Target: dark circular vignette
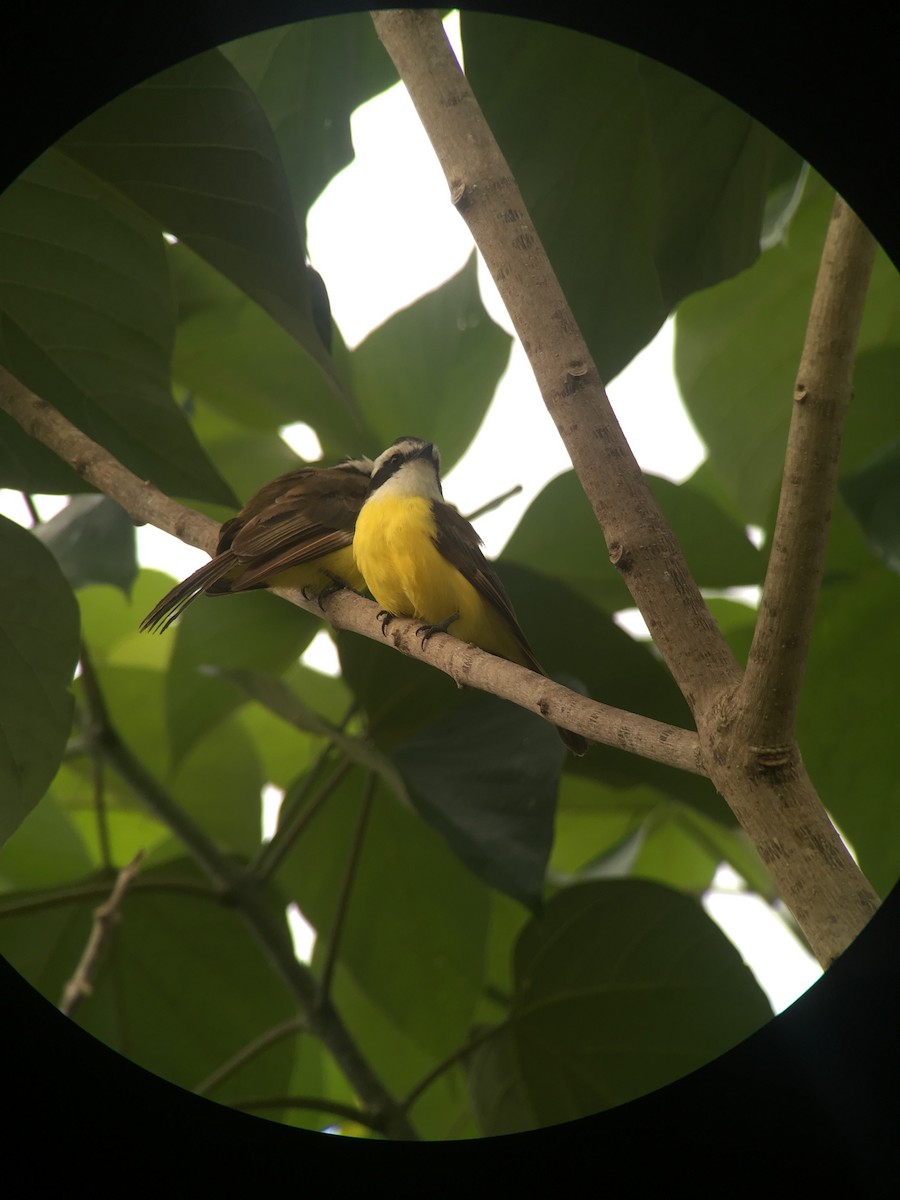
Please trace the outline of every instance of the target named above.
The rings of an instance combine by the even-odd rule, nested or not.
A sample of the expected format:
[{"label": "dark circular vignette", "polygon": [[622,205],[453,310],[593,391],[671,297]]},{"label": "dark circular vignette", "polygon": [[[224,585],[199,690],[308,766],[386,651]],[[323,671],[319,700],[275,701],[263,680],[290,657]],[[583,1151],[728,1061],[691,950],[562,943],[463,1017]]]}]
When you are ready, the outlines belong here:
[{"label": "dark circular vignette", "polygon": [[[0,962],[0,993],[5,998],[4,1075],[18,1140],[8,1139],[5,1170],[37,1182],[104,1175],[109,1186],[174,1187],[279,1183],[385,1183],[396,1195],[440,1194],[463,1187],[476,1195],[519,1186],[535,1192],[587,1170],[595,1181],[624,1182],[639,1196],[667,1187],[761,1183],[783,1195],[794,1185],[852,1186],[853,1196],[894,1195],[900,1182],[895,1146],[900,1052],[896,1015],[900,1008],[900,887],[895,890],[865,932],[819,983],[764,1029],[712,1064],[655,1094],[595,1117],[536,1133],[455,1143],[393,1144],[311,1134],[225,1109],[163,1082],[105,1047],[60,1015],[4,962]],[[895,262],[900,261],[900,227],[884,142],[898,100],[894,55],[900,19],[888,6],[869,6],[857,24],[765,0],[750,8],[621,0],[589,13],[583,4],[553,4],[553,20],[633,47],[687,73],[745,108],[811,161],[860,214]],[[0,77],[6,117],[3,187],[74,124],[127,87],[188,56],[265,27],[352,10],[350,5],[282,0],[184,0],[130,5],[94,0],[88,11],[19,4],[6,18]],[[470,7],[548,20],[550,5],[495,3]]]}]

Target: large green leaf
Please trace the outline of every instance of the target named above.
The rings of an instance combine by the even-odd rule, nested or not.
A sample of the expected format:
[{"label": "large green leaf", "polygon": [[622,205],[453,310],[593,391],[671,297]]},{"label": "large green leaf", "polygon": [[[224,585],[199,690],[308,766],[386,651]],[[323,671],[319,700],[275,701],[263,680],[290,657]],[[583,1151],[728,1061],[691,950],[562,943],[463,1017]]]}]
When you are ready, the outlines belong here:
[{"label": "large green leaf", "polygon": [[900,574],[900,439],[890,444],[856,472],[841,479],[841,492],[866,535],[869,542],[890,569]]},{"label": "large green leaf", "polygon": [[4,662],[0,692],[0,844],[5,841],[43,795],[60,762],[71,728],[73,705],[70,687],[79,652],[79,613],[71,589],[52,555],[30,532],[0,516],[0,555],[2,582],[0,589],[0,661]]},{"label": "large green leaf", "polygon": [[56,886],[62,880],[71,880],[87,875],[95,864],[69,812],[48,792],[23,821],[13,837],[0,850],[0,890],[7,892]]},{"label": "large green leaf", "polygon": [[694,81],[630,50],[555,26],[464,11],[461,20],[467,76],[524,196],[527,207],[603,377],[611,380],[650,339],[682,296],[735,274],[756,259],[775,159],[784,152],[776,138],[740,110]]},{"label": "large green leaf", "polygon": [[563,1122],[620,1104],[654,1090],[711,1061],[756,1030],[772,1015],[767,999],[735,949],[697,902],[665,887],[644,881],[612,880],[577,886],[558,893],[523,930],[515,950],[515,987],[507,1025],[470,1057],[470,1084],[477,1114],[485,1133],[497,1134]]},{"label": "large green leaf", "polygon": [[804,688],[798,716],[798,737],[807,767],[823,801],[856,850],[862,870],[880,893],[885,896],[900,876],[900,771],[895,750],[898,709],[897,681],[900,676],[900,640],[897,636],[897,621],[900,610],[900,578],[876,564],[869,573],[826,585],[819,600]]},{"label": "large green leaf", "polygon": [[[170,392],[169,368],[174,330],[174,309],[160,230],[108,188],[88,178],[58,151],[50,150],[0,196],[0,249],[4,264],[0,293],[0,360],[19,379],[140,476],[170,493],[225,503],[234,498],[212,468]],[[85,486],[75,472],[56,463],[4,413],[0,426],[4,440],[2,484],[37,491],[80,491]]]},{"label": "large green leaf", "polygon": [[[683,302],[676,317],[675,367],[686,406],[706,445],[718,477],[747,522],[765,526],[771,519],[773,498],[780,478],[792,408],[792,396],[822,248],[835,193],[812,175],[802,202],[792,222],[789,237],[766,252],[752,270]],[[896,356],[900,338],[900,292],[895,269],[881,251],[876,256],[860,336],[853,402],[848,417],[842,454],[842,470],[850,469],[899,432],[895,398]]]},{"label": "large green leaf", "polygon": [[377,434],[380,443],[370,451],[377,454],[400,436],[419,436],[434,441],[441,450],[444,468],[449,469],[465,451],[480,426],[508,360],[511,344],[509,336],[491,320],[480,299],[474,254],[456,276],[392,317],[364,340],[349,357],[355,391],[368,426]]},{"label": "large green leaf", "polygon": [[107,182],[153,218],[165,230],[177,236],[251,296],[285,328],[328,373],[331,362],[313,322],[302,247],[276,140],[256,97],[237,70],[219,51],[213,50],[176,65],[120,95],[74,129],[59,144],[62,151],[93,176]]},{"label": "large green leaf", "polygon": [[[617,611],[634,603],[617,569],[611,564],[606,546],[592,510],[575,472],[570,471],[553,479],[533,501],[503,552],[502,560],[519,563],[558,577],[606,611]],[[761,582],[764,566],[763,556],[753,546],[742,527],[690,481],[677,485],[659,477],[647,475],[646,481],[678,538],[694,578],[701,587],[719,589]]]},{"label": "large green leaf", "polygon": [[175,760],[180,759],[201,736],[246,700],[244,696],[230,683],[203,668],[250,668],[278,673],[299,657],[320,626],[315,617],[260,590],[231,596],[200,598],[179,620],[172,660],[165,681],[167,730]]},{"label": "large green leaf", "polygon": [[474,701],[445,715],[397,748],[393,755],[405,779],[414,805],[423,818],[443,835],[456,854],[479,878],[535,909],[541,904],[547,862],[553,838],[554,814],[561,767],[565,751],[554,730],[545,722],[495,697],[480,694]]},{"label": "large green leaf", "polygon": [[353,161],[353,148],[350,133],[350,116],[355,108],[396,82],[395,71],[377,38],[368,14],[359,12],[312,20],[264,31],[225,45],[222,50],[252,87],[275,133],[299,218],[303,222],[310,206],[332,177]]},{"label": "large green leaf", "polygon": [[244,429],[273,430],[299,420],[315,428],[324,452],[331,457],[356,456],[366,438],[363,423],[342,373],[340,384],[328,380],[295,340],[251,298],[180,242],[167,250],[177,295],[179,314],[173,361],[173,377],[187,390]]},{"label": "large green leaf", "polygon": [[[341,929],[337,956],[367,996],[407,1036],[435,1058],[449,1053],[466,1033],[482,983],[488,893],[459,862],[436,833],[379,785],[373,799]],[[324,808],[318,811],[280,868],[279,883],[326,942],[329,938],[366,785],[365,774],[354,768],[331,794]]]},{"label": "large green leaf", "polygon": [[[295,471],[306,465],[275,431],[250,428],[220,411],[214,406],[192,397],[188,404],[194,427],[212,461],[240,497],[251,497],[263,485],[289,471]],[[223,514],[217,512],[209,514],[220,518]]]},{"label": "large green leaf", "polygon": [[63,510],[46,523],[35,528],[35,533],[54,555],[72,587],[77,589],[88,585],[109,583],[128,593],[138,573],[134,524],[120,505],[106,495],[75,496]]}]

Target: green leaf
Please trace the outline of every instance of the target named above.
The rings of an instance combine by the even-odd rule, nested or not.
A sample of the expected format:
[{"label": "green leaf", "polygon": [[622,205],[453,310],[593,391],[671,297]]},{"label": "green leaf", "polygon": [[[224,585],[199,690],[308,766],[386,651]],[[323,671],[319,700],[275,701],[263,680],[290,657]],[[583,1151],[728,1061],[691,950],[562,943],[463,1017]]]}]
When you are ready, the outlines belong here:
[{"label": "green leaf", "polygon": [[900,578],[876,565],[869,573],[826,585],[820,596],[798,718],[798,738],[806,766],[823,802],[856,851],[863,872],[883,897],[900,878],[900,780],[894,748],[898,719],[897,680],[900,676],[900,640],[896,635],[897,614],[900,610]]},{"label": "green leaf", "polygon": [[250,429],[220,412],[206,402],[192,399],[190,405],[194,427],[212,461],[239,497],[250,497],[265,484],[288,471],[295,471],[306,465],[275,431]]},{"label": "green leaf", "polygon": [[[483,977],[488,893],[457,860],[441,838],[379,785],[371,808],[340,935],[338,958],[367,996],[396,1027],[436,1060],[451,1052],[468,1030]],[[329,796],[281,866],[278,878],[285,892],[317,930],[322,943],[328,942],[366,783],[364,774],[354,767]]]},{"label": "green leaf", "polygon": [[[390,1092],[399,1097],[407,1095],[436,1065],[435,1056],[426,1051],[368,997],[350,972],[338,964],[334,976],[334,997],[337,1005],[365,1057]],[[470,1112],[462,1070],[458,1065],[445,1071],[420,1095],[411,1108],[410,1117],[420,1139],[445,1140],[479,1136]],[[366,1131],[343,1120],[333,1121],[346,1134],[363,1135]],[[318,951],[313,963],[315,968],[321,955]]]},{"label": "green leaf", "polygon": [[542,901],[547,861],[552,843],[556,797],[565,749],[550,724],[496,697],[483,694],[442,718],[396,749],[393,756],[406,780],[413,803],[423,818],[445,838],[462,862],[489,886],[500,889],[534,910]]},{"label": "green leaf", "polygon": [[470,1085],[480,1124],[486,1133],[497,1134],[564,1122],[615,1106],[655,1090],[714,1059],[760,1027],[772,1014],[767,999],[738,953],[698,903],[677,892],[647,881],[612,880],[582,885],[559,892],[525,928],[514,951],[516,984],[507,1027],[470,1056]]},{"label": "green leaf", "polygon": [[[174,330],[174,311],[161,231],[131,206],[98,182],[93,182],[56,150],[48,151],[0,197],[0,248],[5,266],[0,291],[0,359],[13,375],[139,475],[169,493],[228,504],[234,498],[212,468],[170,392],[169,368]],[[1,423],[5,444],[3,485],[39,491],[82,491],[84,484],[72,469],[44,471],[48,455],[7,417]]]},{"label": "green leaf", "polygon": [[354,159],[349,119],[355,108],[396,82],[396,73],[378,41],[367,13],[360,12],[315,19],[264,31],[225,45],[222,50],[253,89],[274,130],[299,219],[303,221],[310,206],[330,180]]},{"label": "green leaf", "polygon": [[170,784],[172,795],[189,815],[226,851],[248,856],[258,849],[261,841],[261,792],[266,781],[254,743],[240,722],[233,718],[224,721],[200,740],[180,762]]},{"label": "green leaf", "polygon": [[552,25],[464,11],[461,20],[467,76],[520,187],[528,209],[604,380],[613,378],[652,337],[681,297],[745,269],[757,257],[774,162],[782,150],[777,139],[743,112],[689,78],[630,50]]},{"label": "green leaf", "polygon": [[892,571],[900,574],[900,440],[897,440],[875,456],[869,463],[840,481],[841,493],[859,523],[872,547]]},{"label": "green leaf", "polygon": [[245,701],[239,691],[203,668],[233,668],[250,667],[278,674],[305,650],[319,626],[314,616],[261,590],[221,597],[202,597],[180,617],[170,668],[166,677],[166,722],[174,759],[179,760],[206,732]]},{"label": "green leaf", "polygon": [[0,692],[0,845],[4,842],[32,809],[47,789],[62,757],[71,728],[73,703],[70,687],[79,652],[78,610],[71,589],[52,556],[31,533],[5,518],[0,518],[0,561],[3,565],[0,592],[0,660],[4,664]]},{"label": "green leaf", "polygon": [[[834,192],[813,174],[790,228],[790,236],[767,252],[752,269],[681,304],[676,319],[675,365],[679,386],[690,415],[709,450],[710,460],[721,482],[747,522],[770,527],[774,497],[781,476],[795,380]],[[876,255],[859,342],[859,360],[842,453],[843,469],[851,468],[897,433],[897,410],[883,354],[896,355],[900,339],[900,293],[894,268],[880,250]]]},{"label": "green leaf", "polygon": [[139,631],[140,621],[172,584],[172,578],[160,571],[142,568],[128,597],[120,589],[107,585],[88,585],[79,590],[77,597],[81,612],[83,637],[90,650],[95,665],[111,661],[161,670],[165,668],[171,652],[172,639],[151,638]]},{"label": "green leaf", "polygon": [[173,359],[173,377],[188,391],[242,429],[271,431],[301,420],[315,428],[324,452],[328,457],[355,456],[366,439],[363,422],[342,370],[340,380],[328,379],[294,339],[252,299],[181,243],[168,247],[168,255],[178,299],[179,316]]},{"label": "green leaf", "polygon": [[304,703],[282,680],[258,671],[243,669],[223,669],[216,672],[221,678],[233,684],[242,692],[295,729],[329,740],[348,760],[381,776],[394,793],[406,800],[406,791],[403,780],[392,763],[366,741],[346,734],[324,718],[312,707]]},{"label": "green leaf", "polygon": [[76,589],[92,584],[110,584],[129,594],[138,572],[134,525],[122,507],[106,495],[75,496],[63,510],[46,523],[35,528],[35,535],[50,549],[72,587]]},{"label": "green leaf", "polygon": [[379,439],[375,454],[401,436],[412,433],[433,441],[440,446],[445,471],[464,453],[481,424],[509,358],[511,339],[488,315],[480,299],[474,254],[456,276],[394,316],[367,337],[350,357],[354,388],[367,423]]},{"label": "green leaf", "polygon": [[112,186],[152,217],[166,231],[176,235],[269,312],[327,372],[331,363],[313,323],[303,253],[276,139],[255,96],[240,74],[217,49],[177,64],[124,93],[83,122],[59,142],[62,151],[85,170]]},{"label": "green leaf", "polygon": [[[602,534],[576,474],[572,470],[553,479],[533,501],[503,551],[502,561],[517,562],[555,576],[610,613],[632,605],[632,599],[616,568],[611,564]],[[721,589],[761,582],[764,568],[764,558],[748,539],[744,528],[690,480],[679,485],[649,474],[644,478],[677,536],[695,580],[702,588]]]},{"label": "green leaf", "polygon": [[63,879],[75,879],[88,874],[95,865],[72,818],[51,794],[47,794],[32,810],[0,852],[0,890],[5,892],[55,886]]}]

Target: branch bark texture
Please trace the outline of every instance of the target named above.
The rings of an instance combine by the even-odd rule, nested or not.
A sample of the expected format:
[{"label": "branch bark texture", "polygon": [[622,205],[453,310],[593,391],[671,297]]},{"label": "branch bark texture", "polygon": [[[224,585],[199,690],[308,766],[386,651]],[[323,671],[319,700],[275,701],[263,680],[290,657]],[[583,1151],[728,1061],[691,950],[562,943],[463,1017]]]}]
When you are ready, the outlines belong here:
[{"label": "branch bark texture", "polygon": [[[614,746],[695,773],[705,773],[696,733],[595,702],[561,685],[446,635],[435,635],[424,650],[416,634],[419,622],[398,618],[389,627],[388,639],[403,653],[431,664],[462,685],[489,691],[595,741]],[[90,482],[122,505],[136,524],[149,523],[213,555],[221,527],[211,518],[184,506],[137,477],[54,408],[0,367],[0,405],[30,434],[68,462]],[[317,616],[327,618],[335,628],[353,631],[376,641],[384,641],[377,605],[352,591],[341,591],[328,598],[321,609],[316,600],[307,600],[298,589],[272,588],[274,593]]]},{"label": "branch bark texture", "polygon": [[825,243],[794,392],[794,400],[780,500],[758,620],[739,697],[746,714],[749,743],[769,752],[792,741],[802,681],[823,573],[829,524],[837,483],[837,469],[843,425],[852,395],[854,358],[875,251],[875,239],[839,196],[835,201]]},{"label": "branch bark texture", "polygon": [[[448,43],[437,11],[373,11],[375,29],[395,64],[445,172],[452,201],[465,220],[492,275],[529,358],[546,405],[560,433],[605,536],[611,560],[617,566],[696,719],[705,768],[762,855],[783,898],[797,918],[820,961],[826,966],[848,946],[877,908],[877,897],[835,832],[805,772],[792,736],[773,758],[757,755],[749,739],[743,674],[710,615],[673,534],[650,493],[612,411],[601,380],[530,219],[523,198]],[[792,680],[781,703],[782,714],[795,706],[824,550],[824,532],[836,477],[834,469],[843,410],[825,379],[835,370],[840,392],[849,384],[856,338],[851,317],[864,298],[866,273],[853,265],[860,251],[860,238],[844,237],[833,249],[833,263],[824,273],[854,293],[851,301],[829,300],[820,278],[800,380],[806,401],[814,378],[824,400],[795,424],[788,466],[793,476],[809,472],[808,456],[832,464],[821,483],[809,485],[791,478],[780,558],[787,559],[811,525],[817,532],[805,566],[809,582],[792,601],[789,614],[766,619],[771,631],[798,639],[789,670]],[[783,664],[770,664],[772,634],[764,629],[759,663],[751,683],[755,704],[771,702]],[[794,588],[790,572],[776,570],[772,587]],[[784,719],[762,717],[762,727],[785,729]]]}]

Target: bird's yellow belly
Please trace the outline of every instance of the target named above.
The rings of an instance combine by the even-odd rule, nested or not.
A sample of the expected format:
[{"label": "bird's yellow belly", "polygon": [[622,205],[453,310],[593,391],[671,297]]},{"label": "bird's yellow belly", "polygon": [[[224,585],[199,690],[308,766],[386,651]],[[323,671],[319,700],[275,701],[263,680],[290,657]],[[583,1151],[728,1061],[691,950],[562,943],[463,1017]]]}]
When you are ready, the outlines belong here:
[{"label": "bird's yellow belly", "polygon": [[395,615],[415,618],[426,624],[440,624],[456,613],[459,617],[447,629],[452,635],[513,661],[523,661],[517,642],[503,617],[437,549],[434,543],[435,525],[430,501],[419,496],[369,501],[363,508],[357,521],[354,549],[357,564],[373,597],[382,608]]},{"label": "bird's yellow belly", "polygon": [[308,587],[319,591],[333,584],[332,575],[336,576],[356,590],[361,590],[364,585],[364,580],[356,564],[352,548],[348,546],[306,563],[303,563],[275,575],[266,580],[267,584],[278,586],[301,588]]}]

